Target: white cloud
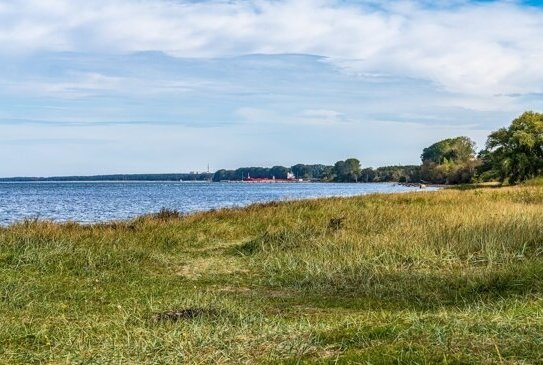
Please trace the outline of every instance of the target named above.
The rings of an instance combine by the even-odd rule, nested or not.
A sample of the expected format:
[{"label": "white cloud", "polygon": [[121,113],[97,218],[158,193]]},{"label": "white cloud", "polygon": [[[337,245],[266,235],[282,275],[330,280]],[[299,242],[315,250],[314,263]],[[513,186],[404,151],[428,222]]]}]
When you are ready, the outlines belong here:
[{"label": "white cloud", "polygon": [[60,96],[68,98],[84,98],[99,93],[118,89],[123,81],[121,78],[108,76],[97,73],[72,73],[70,76],[70,81],[62,80],[53,81],[45,79],[41,80],[34,79],[26,81],[21,80],[13,81],[4,81],[0,83],[3,89],[15,94],[23,94],[27,96],[33,95],[48,96]]},{"label": "white cloud", "polygon": [[301,114],[301,121],[306,124],[333,124],[345,122],[349,122],[350,120],[344,113],[333,110],[323,109],[310,109],[304,110]]},{"label": "white cloud", "polygon": [[0,89],[8,92],[12,95],[37,96],[44,96],[69,99],[83,99],[94,96],[102,96],[106,94],[113,94],[127,97],[140,95],[145,97],[185,93],[197,90],[221,90],[226,88],[221,83],[204,80],[190,79],[179,80],[151,79],[132,77],[123,77],[107,75],[97,72],[86,72],[70,71],[60,77],[52,77],[44,75],[7,80],[0,80]]},{"label": "white cloud", "polygon": [[543,72],[539,62],[543,57],[543,11],[525,7],[510,1],[477,3],[449,2],[440,7],[426,7],[423,2],[394,1],[381,4],[371,1],[354,4],[329,0],[231,1],[190,2],[158,0],[97,0],[90,2],[63,0],[14,0],[0,5],[0,52],[11,54],[37,51],[122,52],[156,50],[180,57],[218,57],[256,53],[278,54],[285,53],[300,53],[321,55],[350,72],[403,75],[432,81],[449,91],[473,95],[543,92]]}]

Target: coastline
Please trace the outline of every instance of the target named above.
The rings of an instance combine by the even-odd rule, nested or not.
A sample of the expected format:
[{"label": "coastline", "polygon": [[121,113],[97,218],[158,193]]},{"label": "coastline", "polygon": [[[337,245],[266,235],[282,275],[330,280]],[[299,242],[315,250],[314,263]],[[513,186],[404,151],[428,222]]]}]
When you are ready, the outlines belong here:
[{"label": "coastline", "polygon": [[343,183],[301,183],[289,184],[249,183],[192,183],[170,182],[79,182],[50,182],[10,183],[0,184],[0,193],[4,198],[4,210],[0,212],[0,223],[5,226],[16,221],[39,218],[57,221],[72,221],[90,224],[98,222],[123,220],[158,211],[163,208],[178,210],[181,214],[232,207],[241,207],[256,203],[263,203],[273,201],[285,201],[324,197],[365,195],[373,193],[398,193],[419,190],[415,188],[402,186],[392,183],[351,184]]},{"label": "coastline", "polygon": [[[543,263],[537,243],[541,236],[543,187],[520,187],[493,189],[455,190],[446,188],[434,193],[378,194],[363,196],[264,203],[237,209],[226,209],[182,215],[166,211],[128,221],[88,225],[35,221],[0,229],[0,279],[6,284],[0,311],[3,323],[0,335],[4,347],[0,361],[15,364],[41,361],[60,362],[68,357],[103,363],[118,358],[131,363],[151,363],[158,357],[168,363],[182,355],[184,362],[261,363],[282,360],[310,363],[321,361],[375,362],[402,359],[428,364],[447,357],[448,361],[473,363],[498,360],[497,346],[504,359],[538,360],[541,352],[532,340],[542,324],[535,320],[543,307]],[[495,336],[492,344],[488,342],[489,333],[501,333],[507,327],[507,336]],[[29,333],[36,337],[22,341]],[[451,341],[439,341],[445,334]],[[161,342],[159,347],[146,344]]]}]

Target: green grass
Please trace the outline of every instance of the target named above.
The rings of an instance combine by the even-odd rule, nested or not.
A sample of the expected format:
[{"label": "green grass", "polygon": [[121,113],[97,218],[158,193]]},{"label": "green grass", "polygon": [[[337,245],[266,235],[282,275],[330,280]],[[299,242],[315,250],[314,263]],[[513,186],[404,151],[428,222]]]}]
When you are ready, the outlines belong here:
[{"label": "green grass", "polygon": [[276,203],[183,216],[163,212],[131,221],[87,226],[28,221],[0,230],[0,364],[208,364],[273,363],[296,364],[470,364],[474,363],[523,364],[543,363],[543,186],[534,183],[529,186],[488,189],[459,190]]}]

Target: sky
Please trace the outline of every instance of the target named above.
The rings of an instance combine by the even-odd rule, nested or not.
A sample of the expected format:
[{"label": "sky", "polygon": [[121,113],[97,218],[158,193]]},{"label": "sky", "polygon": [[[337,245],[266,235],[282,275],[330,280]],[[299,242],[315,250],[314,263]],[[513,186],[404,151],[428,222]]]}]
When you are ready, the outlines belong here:
[{"label": "sky", "polygon": [[169,0],[0,0],[0,155],[0,176],[39,176],[206,171],[209,163],[211,169],[315,163],[332,164],[338,160],[356,156],[364,167],[400,164],[417,164],[423,148],[443,138],[467,135],[482,149],[488,133],[506,125],[525,110],[543,111],[543,1],[492,1],[267,0],[191,1]]}]

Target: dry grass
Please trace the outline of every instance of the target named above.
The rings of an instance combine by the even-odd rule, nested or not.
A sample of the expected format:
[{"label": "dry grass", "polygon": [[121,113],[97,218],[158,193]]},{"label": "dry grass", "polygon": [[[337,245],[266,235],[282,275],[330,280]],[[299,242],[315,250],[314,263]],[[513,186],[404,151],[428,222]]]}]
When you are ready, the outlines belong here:
[{"label": "dry grass", "polygon": [[351,363],[374,364],[405,363],[475,363],[518,364],[543,362],[543,187],[535,183],[530,186],[490,189],[445,190],[437,192],[314,200],[263,205],[184,216],[173,214],[150,215],[133,221],[87,226],[28,221],[0,230],[0,363],[102,364],[111,363],[166,364],[263,363]]}]

